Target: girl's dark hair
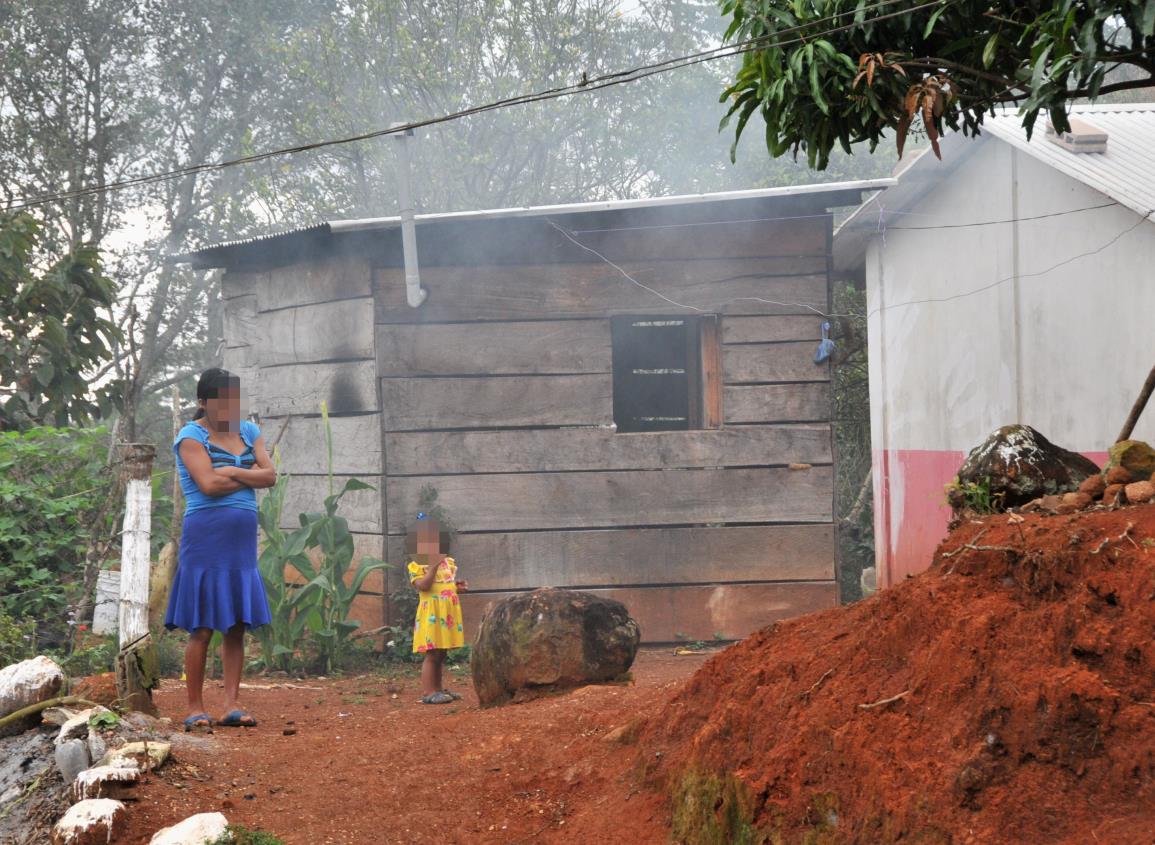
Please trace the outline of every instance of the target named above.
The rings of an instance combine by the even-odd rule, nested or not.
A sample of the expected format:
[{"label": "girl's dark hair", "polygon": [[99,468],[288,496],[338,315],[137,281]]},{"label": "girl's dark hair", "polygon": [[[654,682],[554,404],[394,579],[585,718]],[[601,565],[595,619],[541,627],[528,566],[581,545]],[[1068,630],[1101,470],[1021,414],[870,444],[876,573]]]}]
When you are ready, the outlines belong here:
[{"label": "girl's dark hair", "polygon": [[[222,390],[239,388],[240,381],[237,376],[222,368],[211,368],[203,371],[198,380],[196,392],[196,397],[198,401],[218,398]],[[193,420],[202,418],[205,414],[204,408],[198,408]]]},{"label": "girl's dark hair", "polygon": [[411,522],[405,537],[405,554],[416,554],[418,534],[422,528],[427,528],[431,525],[433,529],[437,531],[439,539],[439,550],[441,554],[449,554],[451,550],[451,533],[434,519],[428,521],[423,516]]}]

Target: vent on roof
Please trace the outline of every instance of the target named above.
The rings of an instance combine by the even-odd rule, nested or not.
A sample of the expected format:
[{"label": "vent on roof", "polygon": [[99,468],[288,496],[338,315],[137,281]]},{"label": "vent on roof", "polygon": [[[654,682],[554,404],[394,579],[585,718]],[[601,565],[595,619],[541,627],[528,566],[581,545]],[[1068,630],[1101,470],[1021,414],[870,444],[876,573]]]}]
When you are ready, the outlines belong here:
[{"label": "vent on roof", "polygon": [[1089,153],[1107,153],[1108,134],[1094,125],[1072,116],[1069,120],[1071,132],[1057,133],[1051,123],[1047,123],[1046,132],[1047,138],[1067,151],[1078,154]]}]

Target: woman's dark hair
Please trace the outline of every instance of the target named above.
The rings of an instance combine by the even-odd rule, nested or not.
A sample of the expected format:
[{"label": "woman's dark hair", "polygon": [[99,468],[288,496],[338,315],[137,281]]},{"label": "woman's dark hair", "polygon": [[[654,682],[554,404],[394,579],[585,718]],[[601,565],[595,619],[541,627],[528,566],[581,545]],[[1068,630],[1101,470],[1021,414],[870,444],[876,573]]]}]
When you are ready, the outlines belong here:
[{"label": "woman's dark hair", "polygon": [[[211,368],[204,371],[200,376],[197,383],[196,396],[198,401],[218,398],[222,390],[239,388],[240,381],[237,376],[221,368]],[[202,418],[205,414],[203,407],[198,409],[193,420]]]}]

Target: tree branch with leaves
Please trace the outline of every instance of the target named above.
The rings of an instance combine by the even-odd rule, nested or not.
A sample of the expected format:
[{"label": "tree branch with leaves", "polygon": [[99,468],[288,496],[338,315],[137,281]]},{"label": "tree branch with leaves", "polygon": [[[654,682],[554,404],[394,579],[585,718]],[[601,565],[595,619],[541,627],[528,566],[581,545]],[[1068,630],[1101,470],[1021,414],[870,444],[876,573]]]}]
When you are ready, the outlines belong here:
[{"label": "tree branch with leaves", "polygon": [[[1118,0],[1111,2],[984,0],[796,0],[792,1],[723,0],[723,14],[730,19],[727,40],[752,46],[722,100],[731,104],[721,126],[735,118],[735,144],[756,111],[764,118],[767,148],[773,157],[805,151],[810,168],[825,169],[836,146],[850,153],[855,144],[866,144],[872,153],[889,132],[894,134],[900,154],[909,132],[921,126],[939,156],[938,140],[947,128],[977,135],[985,117],[1000,105],[1017,105],[1029,137],[1040,114],[1046,113],[1058,132],[1069,131],[1068,110],[1073,100],[1155,86],[1155,0]],[[1119,78],[1124,70],[1138,76]]]}]

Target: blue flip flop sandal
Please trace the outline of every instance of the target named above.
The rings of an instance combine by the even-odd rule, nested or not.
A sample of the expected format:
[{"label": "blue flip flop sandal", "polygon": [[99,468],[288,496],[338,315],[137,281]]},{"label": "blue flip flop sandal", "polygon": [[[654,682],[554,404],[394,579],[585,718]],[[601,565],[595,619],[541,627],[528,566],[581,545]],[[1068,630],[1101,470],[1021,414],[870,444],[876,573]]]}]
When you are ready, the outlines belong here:
[{"label": "blue flip flop sandal", "polygon": [[224,718],[217,722],[216,724],[223,727],[241,727],[245,728],[257,726],[257,721],[248,712],[241,710],[234,710],[225,715]]},{"label": "blue flip flop sandal", "polygon": [[200,713],[186,718],[183,722],[185,732],[204,732],[211,733],[213,728],[214,723],[210,716],[204,713]]}]

